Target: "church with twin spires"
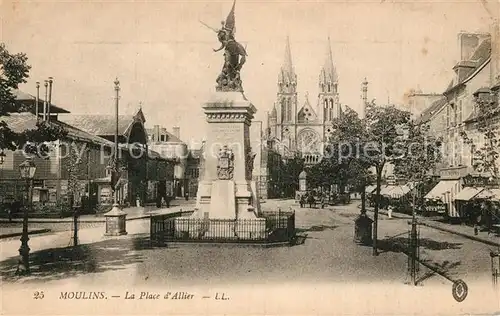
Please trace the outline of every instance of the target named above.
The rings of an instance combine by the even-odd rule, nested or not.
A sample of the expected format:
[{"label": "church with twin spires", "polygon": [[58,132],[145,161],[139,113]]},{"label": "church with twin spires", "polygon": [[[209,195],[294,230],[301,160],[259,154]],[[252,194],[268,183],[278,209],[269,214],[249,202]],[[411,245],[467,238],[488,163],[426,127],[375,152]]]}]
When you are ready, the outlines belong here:
[{"label": "church with twin spires", "polygon": [[326,50],[326,54],[323,66],[319,71],[318,86],[318,92],[316,102],[311,103],[309,93],[305,93],[304,99],[299,107],[297,88],[297,78],[292,61],[290,42],[287,36],[284,60],[278,76],[277,97],[271,112],[267,114],[267,133],[268,139],[274,141],[283,157],[290,157],[299,152],[304,159],[306,164],[315,164],[320,162],[324,150],[323,146],[332,131],[332,121],[341,115],[342,107],[339,101],[338,76],[334,65],[329,37]]}]

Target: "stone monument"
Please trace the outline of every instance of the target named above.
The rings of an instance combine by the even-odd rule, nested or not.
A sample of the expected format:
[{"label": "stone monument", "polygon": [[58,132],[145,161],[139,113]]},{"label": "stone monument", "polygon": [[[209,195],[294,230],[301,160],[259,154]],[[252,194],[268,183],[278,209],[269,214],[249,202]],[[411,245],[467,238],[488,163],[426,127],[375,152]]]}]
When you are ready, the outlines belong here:
[{"label": "stone monument", "polygon": [[[221,72],[217,79],[216,90],[203,106],[207,122],[206,140],[204,147],[204,165],[200,179],[197,196],[197,208],[193,214],[192,218],[205,219],[209,224],[211,220],[228,220],[235,237],[256,237],[265,234],[265,219],[257,217],[260,208],[256,185],[252,180],[253,163],[256,154],[252,152],[250,145],[250,134],[249,129],[256,110],[255,106],[244,96],[240,75],[240,71],[246,59],[246,52],[242,45],[235,41],[234,35],[235,25],[235,2],[221,29],[215,31],[222,46],[214,52],[224,49],[224,64]],[[205,236],[211,235],[215,237],[220,228],[212,231],[206,227]],[[252,220],[252,225],[244,225],[245,220]]]}]

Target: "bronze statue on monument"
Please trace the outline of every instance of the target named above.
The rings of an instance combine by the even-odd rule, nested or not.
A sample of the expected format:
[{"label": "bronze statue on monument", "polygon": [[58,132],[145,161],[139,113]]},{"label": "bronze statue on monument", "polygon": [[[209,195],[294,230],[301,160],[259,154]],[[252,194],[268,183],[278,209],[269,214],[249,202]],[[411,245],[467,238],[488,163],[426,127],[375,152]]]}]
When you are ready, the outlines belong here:
[{"label": "bronze statue on monument", "polygon": [[216,91],[237,91],[242,92],[242,82],[240,76],[240,71],[243,65],[246,61],[246,55],[247,57],[246,49],[241,44],[236,41],[234,36],[235,32],[235,2],[234,0],[232,8],[225,22],[223,20],[221,29],[215,29],[200,21],[203,24],[216,32],[219,41],[221,45],[218,49],[214,49],[214,53],[224,49],[224,64],[221,72],[216,81],[217,82]]}]

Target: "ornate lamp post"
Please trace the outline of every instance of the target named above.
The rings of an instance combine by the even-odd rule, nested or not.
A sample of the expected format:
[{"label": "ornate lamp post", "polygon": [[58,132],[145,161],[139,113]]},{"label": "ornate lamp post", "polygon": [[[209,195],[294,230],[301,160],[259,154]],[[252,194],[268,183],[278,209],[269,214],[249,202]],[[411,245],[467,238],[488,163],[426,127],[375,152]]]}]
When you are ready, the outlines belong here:
[{"label": "ornate lamp post", "polygon": [[119,173],[120,171],[118,163],[119,155],[118,136],[119,100],[120,83],[117,78],[114,82],[114,89],[116,93],[115,100],[115,130],[114,141],[115,139],[113,160],[111,166],[111,183],[113,195],[113,206],[111,210],[105,214],[106,220],[106,231],[105,235],[109,236],[126,235],[126,213],[120,209],[118,198],[117,185],[119,178]]},{"label": "ornate lamp post", "polygon": [[19,248],[19,252],[22,259],[19,262],[16,274],[30,274],[29,259],[29,253],[30,249],[28,245],[29,238],[28,233],[28,213],[32,206],[32,183],[36,170],[36,166],[31,159],[27,159],[27,160],[20,164],[19,167],[20,175],[22,179],[26,180],[27,189],[28,193],[28,207],[24,206],[23,223],[23,227],[21,241],[21,247]]}]

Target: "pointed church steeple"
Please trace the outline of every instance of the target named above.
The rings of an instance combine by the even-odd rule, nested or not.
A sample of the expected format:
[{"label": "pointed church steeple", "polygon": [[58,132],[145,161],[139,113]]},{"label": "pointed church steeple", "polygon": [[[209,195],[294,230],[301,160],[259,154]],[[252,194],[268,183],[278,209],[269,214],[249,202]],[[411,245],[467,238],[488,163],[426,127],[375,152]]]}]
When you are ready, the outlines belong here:
[{"label": "pointed church steeple", "polygon": [[293,65],[292,61],[290,41],[289,36],[287,36],[286,41],[285,47],[285,51],[283,63],[281,67],[278,80],[279,92],[286,93],[294,93],[296,90],[296,85],[297,77]]},{"label": "pointed church steeple", "polygon": [[278,87],[276,105],[277,114],[276,133],[277,138],[284,142],[289,149],[293,150],[295,142],[296,136],[294,125],[296,124],[297,118],[297,76],[294,69],[292,61],[290,40],[287,35],[285,46],[284,59],[278,77]]},{"label": "pointed church steeple", "polygon": [[284,62],[282,68],[284,71],[290,74],[294,74],[294,70],[292,61],[291,52],[290,41],[289,36],[287,36],[286,41],[285,51]]},{"label": "pointed church steeple", "polygon": [[338,82],[338,77],[336,69],[333,62],[333,56],[331,48],[331,44],[330,37],[328,37],[328,41],[324,63],[320,74],[320,82],[329,83],[333,84]]},{"label": "pointed church steeple", "polygon": [[330,36],[328,40],[326,52],[326,56],[323,67],[321,68],[319,78],[319,91],[318,105],[320,109],[320,119],[324,122],[330,122],[335,118],[339,117],[341,112],[341,108],[338,96],[338,78],[336,69],[333,62],[333,56],[331,48]]}]

